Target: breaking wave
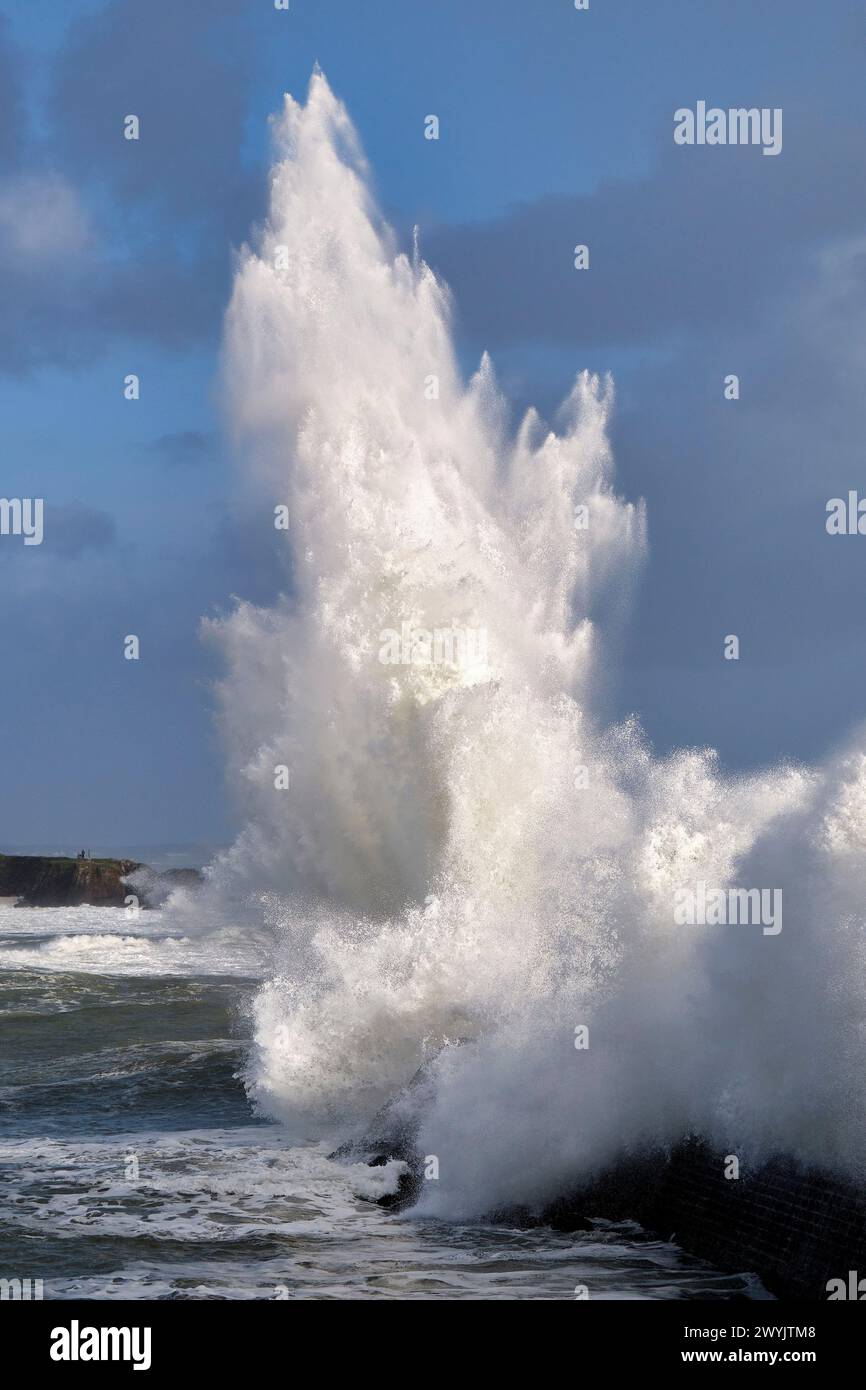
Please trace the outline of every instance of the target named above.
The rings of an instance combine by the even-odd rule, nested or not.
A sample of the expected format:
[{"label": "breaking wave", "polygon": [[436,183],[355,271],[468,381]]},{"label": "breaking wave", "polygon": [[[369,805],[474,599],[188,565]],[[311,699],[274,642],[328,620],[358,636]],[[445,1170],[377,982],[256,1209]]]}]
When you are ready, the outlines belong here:
[{"label": "breaking wave", "polygon": [[[467,386],[454,359],[448,292],[418,254],[403,255],[375,208],[363,155],[346,111],[317,71],[304,106],[288,97],[275,125],[270,217],[240,256],[226,324],[225,388],[246,490],[270,528],[276,507],[287,507],[285,595],[269,608],[243,603],[208,627],[226,662],[218,698],[232,784],[243,800],[245,831],[210,869],[209,893],[272,934],[275,967],[256,995],[247,1087],[258,1108],[304,1139],[362,1125],[426,1065],[420,1152],[438,1156],[441,1180],[425,1184],[424,1210],[443,1216],[478,1214],[507,1202],[538,1203],[632,1147],[698,1132],[744,1156],[782,1149],[851,1170],[866,1154],[864,959],[866,760],[860,743],[819,769],[784,765],[752,776],[726,777],[710,749],[656,759],[636,722],[610,723],[604,709],[615,638],[646,550],[644,507],[616,496],[607,432],[613,385],[581,373],[553,432],[531,411],[514,434],[487,357]],[[673,918],[674,892],[699,882],[783,890],[784,930],[770,937],[753,925],[679,926]]]}]

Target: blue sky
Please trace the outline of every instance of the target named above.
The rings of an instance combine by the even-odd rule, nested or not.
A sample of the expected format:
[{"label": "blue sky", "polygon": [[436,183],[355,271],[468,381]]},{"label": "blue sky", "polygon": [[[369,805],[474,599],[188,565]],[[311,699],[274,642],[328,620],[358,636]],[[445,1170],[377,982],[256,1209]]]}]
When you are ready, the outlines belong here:
[{"label": "blue sky", "polygon": [[[550,415],[578,369],[615,370],[619,404],[614,430],[620,490],[648,500],[651,555],[613,693],[616,713],[638,711],[657,747],[714,743],[729,767],[824,755],[864,714],[864,539],[830,539],[823,528],[826,499],[866,485],[863,444],[866,301],[866,10],[853,0],[596,0],[582,13],[568,0],[366,0],[295,0],[286,14],[266,0],[46,0],[0,7],[0,399],[3,496],[44,496],[52,523],[43,546],[24,553],[0,539],[0,724],[4,730],[0,846],[77,841],[114,845],[229,838],[234,824],[211,718],[213,655],[198,640],[199,618],[225,607],[233,594],[264,602],[279,581],[272,557],[260,551],[222,441],[215,366],[234,249],[264,208],[269,116],[286,90],[301,96],[317,60],[359,127],[386,214],[404,238],[418,222],[425,255],[453,286],[461,357],[469,371],[486,346],[518,410],[534,400]],[[672,144],[673,110],[696,102],[784,108],[784,152],[770,160],[755,149],[681,149]],[[567,252],[579,240],[592,244],[592,272],[576,277]],[[118,135],[124,114],[140,113],[144,138],[133,148]],[[141,634],[142,661],[118,659],[125,633]],[[740,663],[720,660],[725,633],[741,635]],[[722,400],[725,373],[741,375],[741,401]],[[126,373],[141,375],[141,400],[122,399]],[[428,112],[442,121],[438,143],[421,138]]]}]

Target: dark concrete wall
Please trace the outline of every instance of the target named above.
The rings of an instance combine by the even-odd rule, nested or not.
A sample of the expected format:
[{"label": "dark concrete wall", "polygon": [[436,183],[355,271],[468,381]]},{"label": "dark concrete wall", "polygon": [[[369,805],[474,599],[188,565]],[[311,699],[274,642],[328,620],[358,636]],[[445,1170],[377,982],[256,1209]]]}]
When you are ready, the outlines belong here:
[{"label": "dark concrete wall", "polygon": [[664,1238],[674,1237],[679,1245],[725,1271],[758,1273],[768,1290],[782,1299],[826,1300],[829,1279],[847,1279],[851,1269],[866,1277],[866,1191],[823,1171],[804,1168],[781,1156],[750,1170],[742,1163],[739,1179],[725,1179],[725,1156],[691,1140],[668,1153],[622,1163],[591,1185],[551,1205],[544,1217],[561,1230],[579,1226],[586,1217],[632,1218]]}]

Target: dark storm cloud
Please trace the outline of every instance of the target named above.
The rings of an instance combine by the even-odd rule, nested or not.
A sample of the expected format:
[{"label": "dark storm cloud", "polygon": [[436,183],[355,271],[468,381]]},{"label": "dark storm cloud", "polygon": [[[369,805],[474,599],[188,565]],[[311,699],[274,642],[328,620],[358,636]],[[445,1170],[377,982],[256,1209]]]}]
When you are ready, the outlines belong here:
[{"label": "dark storm cloud", "polygon": [[[252,182],[240,159],[250,66],[233,22],[244,18],[243,0],[148,0],[114,0],[107,7],[72,24],[56,63],[53,102],[59,148],[69,168],[105,181],[123,200],[156,205],[192,222],[206,221],[211,231],[228,227],[243,231],[252,195]],[[140,138],[136,142],[123,139],[123,119],[132,113],[140,118]]]},{"label": "dark storm cloud", "polygon": [[[24,545],[15,537],[3,537],[0,547],[0,560],[19,566],[18,573],[23,579],[27,570],[19,568],[48,558],[62,562],[79,561],[86,552],[102,552],[114,546],[118,537],[115,518],[106,512],[78,502],[59,504],[43,501],[41,540],[39,544]],[[15,597],[19,604],[26,587]]]},{"label": "dark storm cloud", "polygon": [[[866,135],[858,128],[829,128],[786,112],[783,153],[765,158],[755,147],[664,147],[652,177],[636,182],[606,181],[592,195],[551,198],[516,208],[495,221],[437,230],[425,236],[425,254],[454,290],[460,325],[478,342],[490,347],[533,339],[583,347],[643,344],[726,326],[734,327],[755,316],[776,291],[806,274],[805,255],[819,242],[866,226],[866,181],[855,172],[866,168]],[[590,247],[590,270],[575,271],[573,249],[579,243]]]},{"label": "dark storm cloud", "polygon": [[63,506],[45,505],[45,536],[42,549],[46,553],[66,560],[79,558],[88,550],[103,550],[116,544],[117,532],[115,520],[110,514],[81,504],[74,503]]},{"label": "dark storm cloud", "polygon": [[24,135],[24,118],[22,96],[22,56],[11,40],[9,19],[0,14],[0,169],[16,163],[19,157]]},{"label": "dark storm cloud", "polygon": [[122,266],[108,265],[94,249],[66,258],[60,242],[56,259],[46,249],[41,262],[24,267],[16,257],[0,258],[0,296],[4,305],[0,324],[0,369],[17,375],[50,363],[76,367],[101,355],[115,338],[128,335],[171,348],[181,348],[218,334],[229,281],[230,249],[206,257],[194,273],[179,255],[150,251]]},{"label": "dark storm cloud", "polygon": [[95,286],[91,307],[91,324],[102,335],[122,335],[130,333],[169,347],[183,348],[198,340],[217,337],[228,291],[231,257],[229,247],[220,247],[216,254],[204,254],[195,268],[189,267],[181,257],[162,256],[154,249],[108,278],[105,284]]},{"label": "dark storm cloud", "polygon": [[174,432],[160,436],[150,444],[149,451],[171,466],[186,466],[201,463],[217,445],[214,435],[207,432],[191,430]]},{"label": "dark storm cloud", "polygon": [[[115,0],[104,9],[76,20],[68,28],[50,76],[53,139],[43,147],[26,139],[16,84],[20,64],[0,21],[0,289],[4,310],[0,326],[0,369],[18,375],[46,364],[79,365],[100,355],[116,338],[128,336],[178,350],[217,337],[230,283],[233,249],[262,210],[265,182],[261,171],[244,167],[240,148],[251,73],[239,38],[245,9],[240,0],[153,0],[145,7],[131,0]],[[27,180],[3,174],[3,155],[26,154]],[[142,120],[138,142],[123,139],[123,119],[131,113]]]}]

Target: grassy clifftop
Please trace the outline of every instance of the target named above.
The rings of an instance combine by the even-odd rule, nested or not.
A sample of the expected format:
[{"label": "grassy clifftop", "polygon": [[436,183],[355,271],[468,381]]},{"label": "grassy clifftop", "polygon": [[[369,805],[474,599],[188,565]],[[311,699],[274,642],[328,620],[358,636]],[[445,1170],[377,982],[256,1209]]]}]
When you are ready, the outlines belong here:
[{"label": "grassy clifftop", "polygon": [[71,857],[9,856],[0,854],[0,897],[14,898],[28,906],[75,906],[84,904],[121,906],[131,890],[122,882],[122,878],[141,866],[136,861],[109,859],[79,860]]}]

